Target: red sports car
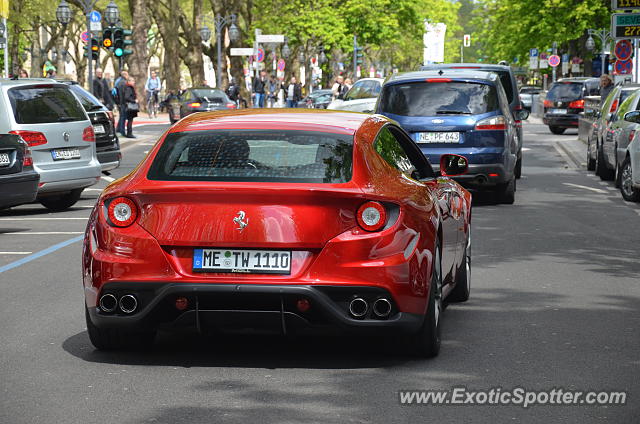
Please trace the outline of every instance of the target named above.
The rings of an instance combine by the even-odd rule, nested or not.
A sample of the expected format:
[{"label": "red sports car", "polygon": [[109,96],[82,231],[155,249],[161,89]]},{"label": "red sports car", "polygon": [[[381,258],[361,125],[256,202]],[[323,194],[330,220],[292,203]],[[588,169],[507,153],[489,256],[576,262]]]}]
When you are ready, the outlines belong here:
[{"label": "red sports car", "polygon": [[[88,334],[97,349],[124,348],[151,344],[158,329],[230,331],[273,330],[284,334],[307,329],[339,329],[400,335],[412,350],[427,357],[437,355],[440,342],[440,314],[444,300],[464,301],[469,297],[471,195],[451,179],[436,173],[410,137],[394,122],[382,116],[332,111],[253,110],[201,113],[185,118],[167,131],[139,166],[129,175],[111,184],[101,195],[89,219],[83,247],[83,276]],[[442,155],[441,174],[456,175],[466,171],[467,159],[454,155]]]}]

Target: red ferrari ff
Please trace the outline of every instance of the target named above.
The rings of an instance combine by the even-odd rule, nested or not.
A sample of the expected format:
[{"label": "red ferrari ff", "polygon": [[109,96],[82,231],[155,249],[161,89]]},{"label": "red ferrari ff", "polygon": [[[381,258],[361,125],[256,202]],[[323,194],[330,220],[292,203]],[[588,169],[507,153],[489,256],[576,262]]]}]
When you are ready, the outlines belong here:
[{"label": "red ferrari ff", "polygon": [[152,344],[157,329],[231,331],[272,330],[285,334],[307,329],[334,329],[385,332],[401,336],[413,351],[427,357],[438,354],[440,342],[440,315],[444,300],[463,301],[469,297],[471,194],[448,177],[466,172],[466,158],[443,154],[438,175],[410,137],[394,122],[382,116],[332,111],[253,109],[240,111],[201,113],[189,116],[170,128],[133,172],[105,188],[89,218],[83,248],[83,276],[88,334],[97,349],[125,348]]}]

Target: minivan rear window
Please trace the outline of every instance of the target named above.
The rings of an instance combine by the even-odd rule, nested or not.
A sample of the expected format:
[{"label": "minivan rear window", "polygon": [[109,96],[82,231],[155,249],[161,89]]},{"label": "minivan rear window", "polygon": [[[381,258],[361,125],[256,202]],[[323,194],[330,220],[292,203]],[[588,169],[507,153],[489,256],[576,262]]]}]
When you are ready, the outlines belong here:
[{"label": "minivan rear window", "polygon": [[83,108],[67,87],[53,86],[25,86],[12,88],[8,90],[8,95],[13,111],[15,119],[18,124],[34,124],[79,121],[88,120]]},{"label": "minivan rear window", "polygon": [[577,100],[583,97],[583,84],[578,82],[574,83],[560,82],[558,83],[554,83],[549,90],[546,96],[546,100],[557,101],[564,101],[562,102]]},{"label": "minivan rear window", "polygon": [[451,81],[453,82],[419,82],[385,85],[380,100],[381,112],[403,116],[429,116],[453,114],[481,114],[497,110],[499,106],[496,88],[490,84]]},{"label": "minivan rear window", "polygon": [[147,177],[152,180],[177,181],[245,181],[301,183],[344,183],[351,180],[352,172],[353,136],[320,132],[284,130],[214,130],[210,131],[193,131],[169,134],[155,157]]}]

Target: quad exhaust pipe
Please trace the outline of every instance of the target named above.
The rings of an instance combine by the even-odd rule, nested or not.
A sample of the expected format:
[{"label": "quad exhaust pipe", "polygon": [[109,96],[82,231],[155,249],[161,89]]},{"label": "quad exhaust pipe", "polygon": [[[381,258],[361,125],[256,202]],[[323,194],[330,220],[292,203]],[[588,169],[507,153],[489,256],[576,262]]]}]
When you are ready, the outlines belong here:
[{"label": "quad exhaust pipe", "polygon": [[132,294],[128,294],[124,295],[118,300],[115,295],[109,293],[102,296],[99,301],[99,306],[102,311],[106,313],[114,313],[118,307],[120,311],[126,314],[131,314],[137,310],[138,304],[136,297]]}]

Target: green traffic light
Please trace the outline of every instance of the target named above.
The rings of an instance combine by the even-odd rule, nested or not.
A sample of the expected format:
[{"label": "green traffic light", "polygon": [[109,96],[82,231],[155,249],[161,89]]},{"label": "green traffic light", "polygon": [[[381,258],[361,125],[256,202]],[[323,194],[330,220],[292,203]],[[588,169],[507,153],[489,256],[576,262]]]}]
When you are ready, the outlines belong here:
[{"label": "green traffic light", "polygon": [[117,57],[122,57],[124,53],[124,50],[121,48],[116,48],[114,51],[114,55]]}]

